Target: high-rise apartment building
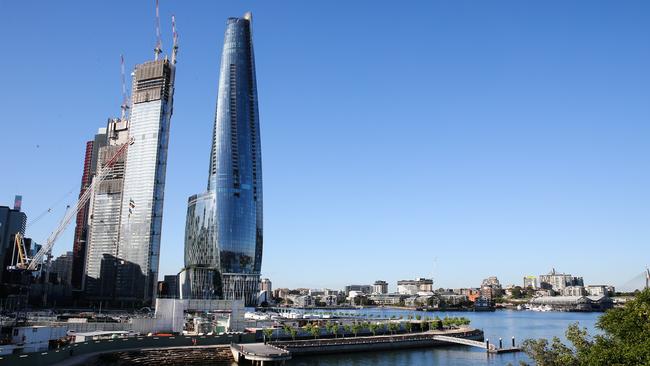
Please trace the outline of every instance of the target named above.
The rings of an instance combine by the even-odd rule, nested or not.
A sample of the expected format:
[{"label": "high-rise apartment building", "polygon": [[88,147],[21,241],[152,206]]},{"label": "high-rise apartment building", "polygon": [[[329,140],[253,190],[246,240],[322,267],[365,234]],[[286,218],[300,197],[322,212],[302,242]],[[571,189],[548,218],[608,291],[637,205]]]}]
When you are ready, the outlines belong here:
[{"label": "high-rise apartment building", "polygon": [[126,163],[120,212],[120,225],[117,255],[116,300],[124,302],[137,301],[149,302],[155,297],[158,273],[164,195],[170,122],[172,114],[175,72],[175,63],[165,58],[137,65],[133,74],[131,112],[130,116],[129,135],[133,142],[126,154]]},{"label": "high-rise apartment building", "polygon": [[272,292],[272,283],[270,279],[266,278],[265,278],[260,281],[260,286],[259,290],[262,291],[266,291],[271,294]]},{"label": "high-rise apartment building", "polygon": [[0,206],[0,265],[3,265],[0,269],[0,283],[3,283],[4,277],[8,275],[6,268],[12,264],[13,256],[16,255],[14,248],[15,234],[25,235],[27,216],[20,209],[20,204],[15,204],[13,209],[7,206]]},{"label": "high-rise apartment building", "polygon": [[[84,275],[85,279],[84,293],[86,298],[90,300],[113,300],[115,292],[116,271],[121,210],[124,185],[125,165],[126,158],[123,154],[116,161],[110,175],[96,188],[89,205],[88,226],[89,226]],[[129,141],[129,120],[109,119],[106,128],[99,129],[98,136],[104,136],[97,154],[96,172],[103,167],[120,148]]]},{"label": "high-rise apartment building", "polygon": [[577,277],[570,275],[572,274],[558,273],[554,268],[547,274],[539,276],[539,286],[544,289],[551,289],[555,291],[560,292],[566,287],[571,286],[584,286],[584,282],[582,277]]},{"label": "high-rise apartment building", "polygon": [[182,297],[244,299],[247,306],[256,304],[260,277],[263,239],[262,214],[262,173],[258,105],[251,23],[251,16],[248,12],[244,17],[227,19],[221,63],[216,112],[209,168],[208,189],[206,193],[189,197],[185,244],[185,268],[181,273]]},{"label": "high-rise apartment building", "polygon": [[379,281],[375,281],[373,285],[373,289],[372,293],[375,294],[387,294],[388,292],[388,284],[387,282],[382,280],[377,280]]}]

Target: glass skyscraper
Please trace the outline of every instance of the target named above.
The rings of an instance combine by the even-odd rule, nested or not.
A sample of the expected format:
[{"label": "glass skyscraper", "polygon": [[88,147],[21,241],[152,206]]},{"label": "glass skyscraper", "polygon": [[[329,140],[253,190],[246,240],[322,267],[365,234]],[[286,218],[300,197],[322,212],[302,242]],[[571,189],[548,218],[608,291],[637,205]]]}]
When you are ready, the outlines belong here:
[{"label": "glass skyscraper", "polygon": [[[122,155],[117,160],[112,169],[111,175],[104,180],[95,190],[89,205],[88,226],[88,241],[84,271],[84,298],[88,300],[113,300],[115,293],[115,271],[116,263],[113,259],[117,257],[120,221],[120,213],[123,197],[125,166],[126,157]],[[106,128],[102,128],[96,136],[103,136],[102,146],[98,149],[96,166],[97,170],[101,169],[124,144],[128,143],[129,135],[129,120],[109,119]]]},{"label": "glass skyscraper", "polygon": [[150,61],[136,66],[133,77],[132,92],[132,104],[130,118],[129,135],[134,141],[127,152],[123,191],[121,204],[119,241],[117,253],[116,301],[151,301],[156,292],[158,272],[168,145],[170,122],[172,110],[174,87],[175,66],[173,62],[165,58],[160,60]]},{"label": "glass skyscraper", "polygon": [[189,197],[185,244],[185,269],[181,274],[181,296],[199,298],[244,299],[247,306],[256,304],[261,270],[263,235],[262,220],[262,171],[257,93],[251,24],[251,14],[247,13],[244,17],[227,19],[221,63],[216,112],[209,168],[208,189],[206,193]]}]

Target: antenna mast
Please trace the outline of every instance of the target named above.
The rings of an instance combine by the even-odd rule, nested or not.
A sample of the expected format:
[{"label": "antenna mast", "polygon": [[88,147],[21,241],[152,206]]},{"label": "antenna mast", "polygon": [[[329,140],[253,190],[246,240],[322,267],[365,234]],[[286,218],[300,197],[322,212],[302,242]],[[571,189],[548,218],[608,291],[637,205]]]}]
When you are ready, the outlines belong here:
[{"label": "antenna mast", "polygon": [[162,44],[160,28],[159,4],[159,0],[156,0],[155,6],[156,6],[155,12],[156,14],[156,38],[157,36],[156,46],[154,50],[154,60],[157,61],[159,56],[162,52]]},{"label": "antenna mast", "polygon": [[176,29],[175,21],[175,17],[176,16],[172,15],[172,25],[173,41],[172,56],[171,61],[172,59],[172,64],[176,64],[176,60],[178,51],[178,35]]},{"label": "antenna mast", "polygon": [[124,57],[125,56],[121,55],[121,74],[122,92],[122,96],[123,98],[121,108],[121,121],[125,121],[126,115],[127,115],[127,111],[129,108],[129,102],[126,90],[125,73],[125,68]]}]

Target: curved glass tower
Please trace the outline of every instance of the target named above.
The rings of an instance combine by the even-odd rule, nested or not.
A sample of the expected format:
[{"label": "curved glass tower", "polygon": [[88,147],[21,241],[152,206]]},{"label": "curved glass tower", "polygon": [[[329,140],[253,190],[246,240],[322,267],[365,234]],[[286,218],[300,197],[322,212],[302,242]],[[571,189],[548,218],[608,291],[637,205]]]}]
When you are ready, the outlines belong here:
[{"label": "curved glass tower", "polygon": [[185,277],[183,281],[183,297],[220,297],[226,299],[244,299],[247,305],[256,304],[261,266],[263,238],[262,219],[262,174],[257,94],[251,24],[251,16],[249,12],[242,18],[228,18],[221,63],[217,102],[209,170],[208,190],[205,194],[189,197],[186,229],[185,256]]}]

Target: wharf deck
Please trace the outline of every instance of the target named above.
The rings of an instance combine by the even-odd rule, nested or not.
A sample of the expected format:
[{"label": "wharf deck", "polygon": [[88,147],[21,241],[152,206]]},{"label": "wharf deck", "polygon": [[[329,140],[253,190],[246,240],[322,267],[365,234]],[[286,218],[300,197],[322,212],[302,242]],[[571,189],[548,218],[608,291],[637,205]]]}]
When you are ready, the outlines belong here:
[{"label": "wharf deck", "polygon": [[271,344],[259,343],[237,344],[233,343],[230,347],[233,356],[236,362],[238,363],[244,359],[250,361],[262,364],[269,363],[279,363],[291,359],[292,356],[290,352],[282,348],[277,347]]}]

